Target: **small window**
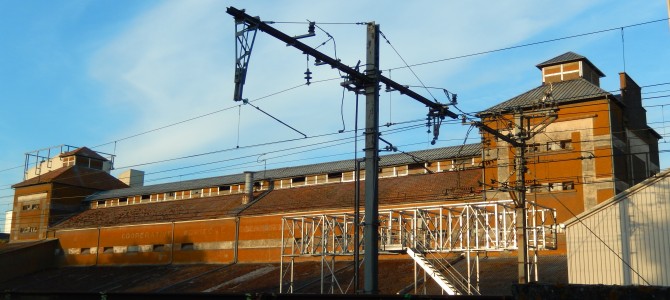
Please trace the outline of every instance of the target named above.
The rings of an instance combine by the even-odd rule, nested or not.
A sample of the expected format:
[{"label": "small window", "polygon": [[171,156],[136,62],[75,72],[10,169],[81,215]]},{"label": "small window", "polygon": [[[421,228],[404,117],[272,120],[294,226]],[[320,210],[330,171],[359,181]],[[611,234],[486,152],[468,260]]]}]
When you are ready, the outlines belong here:
[{"label": "small window", "polygon": [[127,247],[127,251],[125,252],[130,253],[134,253],[139,252],[139,246],[135,245],[131,246],[129,246]]},{"label": "small window", "polygon": [[328,177],[329,181],[331,179],[341,179],[342,177],[342,173],[340,172],[336,172],[334,173],[330,173],[329,172]]},{"label": "small window", "polygon": [[31,210],[34,210],[39,209],[39,204],[32,204],[31,206]]},{"label": "small window", "polygon": [[119,204],[127,204],[128,200],[127,198],[120,198],[119,200]]},{"label": "small window", "polygon": [[551,191],[555,191],[556,189],[556,185],[553,183],[548,183],[547,186],[547,190],[551,192]]},{"label": "small window", "polygon": [[573,181],[569,181],[567,182],[563,182],[562,185],[563,190],[574,190],[574,183]]},{"label": "small window", "polygon": [[560,141],[552,141],[547,143],[547,150],[549,151],[568,150],[572,149],[572,144],[571,140],[562,140]]},{"label": "small window", "polygon": [[81,254],[91,254],[91,248],[81,248],[80,253]]},{"label": "small window", "polygon": [[304,183],[306,179],[306,177],[302,176],[304,177],[296,177],[292,179],[292,182],[295,183]]},{"label": "small window", "polygon": [[543,187],[542,184],[532,184],[530,187],[529,191],[532,193],[542,192],[543,191]]},{"label": "small window", "polygon": [[103,161],[92,159],[91,158],[89,165],[89,167],[93,169],[102,170],[103,168]]},{"label": "small window", "polygon": [[155,244],[157,245],[153,245],[153,247],[152,251],[155,252],[161,252],[165,251],[165,245],[163,244]]},{"label": "small window", "polygon": [[424,167],[424,163],[416,163],[408,165],[408,168],[411,170],[423,169]]},{"label": "small window", "polygon": [[22,208],[23,211],[30,210],[30,205],[23,205]]},{"label": "small window", "polygon": [[101,200],[97,202],[99,206],[101,205],[105,205],[105,200]]},{"label": "small window", "polygon": [[112,253],[114,252],[113,249],[114,251],[113,247],[104,247],[103,249],[103,253]]},{"label": "small window", "polygon": [[181,246],[181,250],[194,250],[194,244],[192,243],[182,243]]},{"label": "small window", "polygon": [[142,195],[141,198],[141,200],[149,200],[151,195]]}]

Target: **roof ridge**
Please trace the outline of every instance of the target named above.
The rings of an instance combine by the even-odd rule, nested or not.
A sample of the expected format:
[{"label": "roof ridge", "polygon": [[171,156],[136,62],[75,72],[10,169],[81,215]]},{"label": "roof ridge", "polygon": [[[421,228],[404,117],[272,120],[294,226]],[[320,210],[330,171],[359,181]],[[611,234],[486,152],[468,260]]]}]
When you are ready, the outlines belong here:
[{"label": "roof ridge", "polygon": [[560,104],[606,96],[612,96],[611,93],[581,77],[549,84],[544,83],[525,92],[488,108],[476,114],[479,116],[497,112],[503,112],[518,107],[530,107],[544,96],[544,89],[548,87],[553,87],[552,94],[554,101]]},{"label": "roof ridge", "polygon": [[[194,189],[199,189],[205,187],[240,183],[244,181],[244,174],[240,173],[226,175],[151,185],[147,185],[140,187],[132,187],[100,192],[89,196],[85,199],[89,201],[101,199],[121,197],[133,195],[160,193],[164,192]],[[397,153],[386,155],[380,157],[380,167],[394,165],[399,165],[414,162],[415,157],[419,157],[426,160],[433,160],[465,156],[479,155],[481,148],[481,143],[466,144],[413,151],[403,153]],[[253,172],[261,176],[255,176],[255,180],[265,180],[275,178],[287,178],[319,174],[349,171],[353,171],[355,167],[353,159],[317,163],[264,170]]]}]

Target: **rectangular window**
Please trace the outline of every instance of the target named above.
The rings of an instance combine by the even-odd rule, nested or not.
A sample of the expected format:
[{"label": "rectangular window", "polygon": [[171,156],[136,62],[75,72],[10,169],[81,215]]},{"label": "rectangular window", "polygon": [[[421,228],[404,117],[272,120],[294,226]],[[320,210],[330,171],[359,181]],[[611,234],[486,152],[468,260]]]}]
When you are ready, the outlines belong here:
[{"label": "rectangular window", "polygon": [[139,246],[135,245],[131,246],[127,246],[127,251],[125,252],[130,253],[134,253],[139,252]]},{"label": "rectangular window", "polygon": [[192,243],[182,243],[181,246],[181,250],[194,250],[194,244]]},{"label": "rectangular window", "polygon": [[161,252],[165,251],[165,245],[163,244],[155,244],[157,245],[153,245],[153,252]]},{"label": "rectangular window", "polygon": [[104,247],[103,249],[103,253],[107,253],[109,254],[114,253],[114,248],[112,247]]},{"label": "rectangular window", "polygon": [[562,185],[563,190],[574,190],[574,182],[572,181],[566,181],[568,182],[563,182]]},{"label": "rectangular window", "polygon": [[559,141],[552,141],[547,143],[547,150],[549,151],[570,150],[572,149],[572,144],[571,140],[561,140]]},{"label": "rectangular window", "polygon": [[408,170],[409,174],[420,174],[425,173],[425,164],[423,163],[414,163],[408,165]]},{"label": "rectangular window", "polygon": [[93,169],[102,170],[103,168],[103,161],[92,159],[91,158],[89,165],[89,167]]},{"label": "rectangular window", "polygon": [[75,163],[75,158],[74,156],[70,156],[68,157],[64,157],[63,160],[63,166],[66,167],[73,166]]},{"label": "rectangular window", "polygon": [[81,248],[80,253],[81,254],[91,254],[91,248]]},{"label": "rectangular window", "polygon": [[529,191],[532,193],[543,192],[543,188],[542,184],[532,184],[530,187]]}]

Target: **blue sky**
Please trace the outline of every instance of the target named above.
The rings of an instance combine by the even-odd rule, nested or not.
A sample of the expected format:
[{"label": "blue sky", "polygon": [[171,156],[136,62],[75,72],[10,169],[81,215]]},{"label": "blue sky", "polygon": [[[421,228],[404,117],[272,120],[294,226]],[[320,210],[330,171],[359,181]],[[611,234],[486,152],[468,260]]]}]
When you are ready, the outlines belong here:
[{"label": "blue sky", "polygon": [[[253,103],[308,135],[308,140],[248,106],[240,106],[232,100],[234,64],[234,21],[225,11],[231,5],[270,21],[300,22],[311,19],[335,38],[338,57],[348,66],[365,59],[365,26],[325,24],[331,22],[376,21],[390,42],[410,65],[668,18],[665,1],[562,1],[558,6],[555,1],[252,1],[0,1],[0,98],[3,104],[0,114],[0,211],[11,210],[12,193],[10,185],[21,181],[25,152],[61,144],[90,147],[116,155],[116,173],[130,166],[147,172],[147,184],[204,177],[320,161],[352,158],[354,95],[348,92],[343,96],[337,79],[304,86],[305,56],[262,32],[258,34],[252,55],[244,96],[253,100],[293,87],[300,86]],[[609,91],[618,90],[618,72],[625,70],[642,86],[670,82],[670,26],[667,21],[626,28],[618,30],[417,66],[412,69],[426,86],[444,88],[459,95],[459,109],[473,113],[541,84],[540,73],[534,65],[570,50],[586,56],[607,75],[600,86]],[[394,92],[381,94],[381,123],[397,123],[383,136],[404,151],[429,148],[430,137],[420,123],[426,112],[423,106]],[[381,65],[385,75],[405,85],[422,85],[406,67],[392,48],[381,42]],[[669,97],[645,99],[651,125],[663,135]],[[463,143],[467,127],[455,124],[444,127],[436,147]],[[314,81],[337,78],[337,72],[325,66],[318,67],[309,62]],[[278,23],[273,26],[294,36],[307,32],[306,24]],[[644,88],[645,97],[670,95],[670,84]],[[415,88],[418,93],[446,102],[442,90]],[[317,29],[317,36],[302,41],[315,46],[327,40],[325,33]],[[134,135],[216,111],[210,115],[130,138]],[[331,40],[319,49],[333,57],[335,48]],[[294,139],[298,140],[256,147],[247,146]],[[148,164],[147,163],[187,156],[196,157]],[[344,117],[347,133],[338,134]],[[479,141],[474,130],[467,142]],[[664,154],[661,168],[670,167]],[[664,142],[660,150],[670,150]]]}]

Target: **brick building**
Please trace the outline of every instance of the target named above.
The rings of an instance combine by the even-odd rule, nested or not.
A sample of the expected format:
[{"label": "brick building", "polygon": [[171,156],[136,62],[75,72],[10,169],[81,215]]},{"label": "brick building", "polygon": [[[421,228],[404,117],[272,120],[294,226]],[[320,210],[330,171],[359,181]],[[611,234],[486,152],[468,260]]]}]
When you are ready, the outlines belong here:
[{"label": "brick building", "polygon": [[[55,264],[59,266],[78,266],[155,265],[147,274],[168,266],[185,265],[179,269],[196,274],[180,282],[158,283],[154,290],[168,290],[178,284],[182,285],[223,268],[206,268],[196,271],[187,264],[223,264],[226,272],[250,272],[259,276],[272,272],[275,281],[284,270],[276,265],[281,261],[287,236],[283,217],[350,214],[353,210],[356,181],[354,160],[347,160],[146,186],[141,183],[141,173],[130,171],[123,182],[109,175],[112,163],[85,147],[58,155],[47,171],[17,184],[11,241],[31,241],[43,239],[57,239]],[[532,114],[535,109],[551,105],[557,112],[557,119],[530,141],[527,151],[528,162],[527,185],[528,200],[557,211],[558,223],[566,220],[659,171],[658,144],[659,135],[646,124],[639,86],[625,73],[621,73],[621,95],[616,95],[599,88],[599,78],[605,75],[583,56],[569,52],[537,65],[542,72],[542,85],[479,113],[482,122],[500,132],[512,132],[515,113]],[[399,220],[402,213],[440,207],[440,214],[453,204],[507,201],[510,197],[499,189],[513,185],[515,148],[485,132],[482,136],[483,143],[441,148],[382,156],[380,163],[379,190],[380,210],[393,211],[387,220]],[[500,278],[488,278],[491,290],[499,289],[515,278],[515,259],[501,248],[494,251],[467,251],[467,256],[492,255],[491,266],[511,268],[512,272],[486,269],[489,275],[508,274]],[[567,282],[564,249],[560,245],[546,261],[549,267],[544,272],[554,272],[552,282]],[[393,271],[404,259],[391,252],[383,254],[380,268]],[[249,291],[253,285],[238,283],[239,290],[209,287],[210,291]],[[319,270],[303,266],[302,278],[307,280]],[[392,283],[379,285],[389,293],[401,290]],[[390,275],[399,281],[410,280],[411,273]],[[465,262],[455,267],[467,273]],[[315,257],[304,262],[318,262]],[[360,178],[364,179],[364,165]]]}]

